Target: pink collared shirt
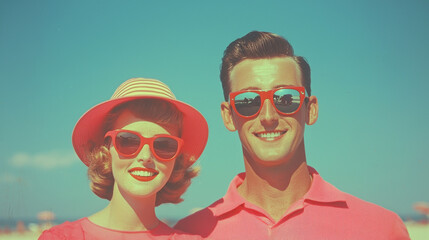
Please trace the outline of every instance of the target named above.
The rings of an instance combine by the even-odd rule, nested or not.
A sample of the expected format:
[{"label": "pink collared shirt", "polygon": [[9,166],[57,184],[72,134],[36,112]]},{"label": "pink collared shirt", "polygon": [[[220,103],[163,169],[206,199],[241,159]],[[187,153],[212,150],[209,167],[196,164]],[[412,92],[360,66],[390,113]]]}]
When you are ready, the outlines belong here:
[{"label": "pink collared shirt", "polygon": [[187,232],[200,235],[208,239],[260,239],[320,240],[327,239],[331,240],[340,239],[383,240],[410,239],[406,228],[401,219],[393,212],[340,191],[330,184],[324,181],[314,168],[309,167],[313,180],[311,187],[304,197],[293,204],[278,222],[274,221],[264,210],[246,200],[238,194],[237,187],[244,181],[245,173],[238,174],[232,181],[225,196],[208,207],[181,220],[176,224],[175,228]]}]

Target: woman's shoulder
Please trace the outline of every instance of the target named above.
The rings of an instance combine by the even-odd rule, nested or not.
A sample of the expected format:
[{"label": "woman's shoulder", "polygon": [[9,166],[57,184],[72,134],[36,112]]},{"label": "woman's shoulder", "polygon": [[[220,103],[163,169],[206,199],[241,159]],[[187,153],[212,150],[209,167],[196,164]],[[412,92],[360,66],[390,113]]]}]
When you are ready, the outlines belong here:
[{"label": "woman's shoulder", "polygon": [[83,239],[84,237],[83,231],[82,229],[81,222],[85,220],[85,218],[83,218],[76,221],[71,222],[67,221],[61,224],[54,226],[51,228],[47,230],[43,231],[39,238],[39,240],[47,240],[60,239],[58,240],[67,239]]},{"label": "woman's shoulder", "polygon": [[[69,223],[68,221],[44,231],[39,238],[39,240],[67,240],[65,239],[81,240],[85,239],[84,227],[87,231],[89,226],[97,226],[93,224],[86,217]],[[160,239],[168,239],[181,240],[196,239],[194,240],[202,239],[202,237],[196,235],[192,235],[170,227],[166,224],[161,221],[157,228],[151,230],[138,233],[134,232],[125,232],[107,229],[102,228],[107,231],[100,232],[100,236],[105,236],[103,235],[108,234],[112,237],[117,236],[130,235],[150,237],[156,237]]]}]

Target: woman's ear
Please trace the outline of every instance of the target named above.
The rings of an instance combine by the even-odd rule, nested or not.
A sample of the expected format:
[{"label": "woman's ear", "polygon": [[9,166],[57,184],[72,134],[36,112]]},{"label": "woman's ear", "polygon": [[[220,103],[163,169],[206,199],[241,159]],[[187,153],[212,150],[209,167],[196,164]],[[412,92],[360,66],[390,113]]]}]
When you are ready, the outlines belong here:
[{"label": "woman's ear", "polygon": [[231,109],[229,102],[222,102],[221,105],[221,114],[225,127],[230,131],[236,131],[236,129],[235,125],[233,121]]},{"label": "woman's ear", "polygon": [[311,96],[307,98],[309,99],[306,105],[307,109],[306,116],[306,121],[307,125],[311,125],[315,123],[317,121],[318,115],[318,101],[316,96]]}]

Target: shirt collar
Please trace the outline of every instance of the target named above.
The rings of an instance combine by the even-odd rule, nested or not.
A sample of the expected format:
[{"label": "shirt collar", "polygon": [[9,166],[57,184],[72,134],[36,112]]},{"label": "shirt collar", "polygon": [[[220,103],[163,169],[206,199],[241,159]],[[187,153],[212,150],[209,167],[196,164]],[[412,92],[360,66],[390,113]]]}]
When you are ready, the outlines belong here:
[{"label": "shirt collar", "polygon": [[[312,177],[312,184],[308,192],[304,195],[303,200],[310,200],[309,203],[314,202],[330,203],[339,202],[345,202],[346,198],[345,194],[336,188],[332,185],[322,179],[318,172],[312,167],[308,167],[310,173]],[[226,194],[223,198],[219,200],[212,204],[209,208],[215,216],[219,216],[223,214],[233,210],[238,207],[248,202],[239,194],[237,189],[243,182],[245,178],[245,173],[243,172],[234,177],[230,184]]]},{"label": "shirt collar", "polygon": [[346,198],[345,194],[329,183],[323,180],[317,171],[313,167],[308,166],[309,171],[312,177],[312,184],[308,192],[303,196],[304,200],[310,200],[318,202],[328,203],[339,202],[345,202]]},{"label": "shirt collar", "polygon": [[224,197],[216,202],[210,206],[209,207],[209,208],[213,213],[215,216],[219,216],[236,208],[241,205],[245,204],[246,200],[239,194],[237,189],[243,182],[245,177],[245,173],[243,172],[234,177],[229,186],[227,192]]}]

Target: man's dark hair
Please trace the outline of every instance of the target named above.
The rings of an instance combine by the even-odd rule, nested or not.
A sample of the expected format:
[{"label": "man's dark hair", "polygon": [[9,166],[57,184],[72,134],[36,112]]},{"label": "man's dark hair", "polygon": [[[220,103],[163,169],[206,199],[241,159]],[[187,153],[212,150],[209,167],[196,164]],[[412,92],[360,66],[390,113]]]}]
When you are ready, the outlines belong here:
[{"label": "man's dark hair", "polygon": [[280,57],[292,57],[299,66],[302,76],[303,84],[309,96],[311,96],[311,81],[310,66],[304,58],[299,56],[295,56],[293,48],[289,42],[284,38],[274,33],[253,31],[234,41],[228,46],[224,52],[224,55],[222,59],[221,71],[220,76],[224,93],[225,101],[228,101],[231,89],[230,82],[230,74],[232,70],[237,64],[246,59],[262,59]]}]

